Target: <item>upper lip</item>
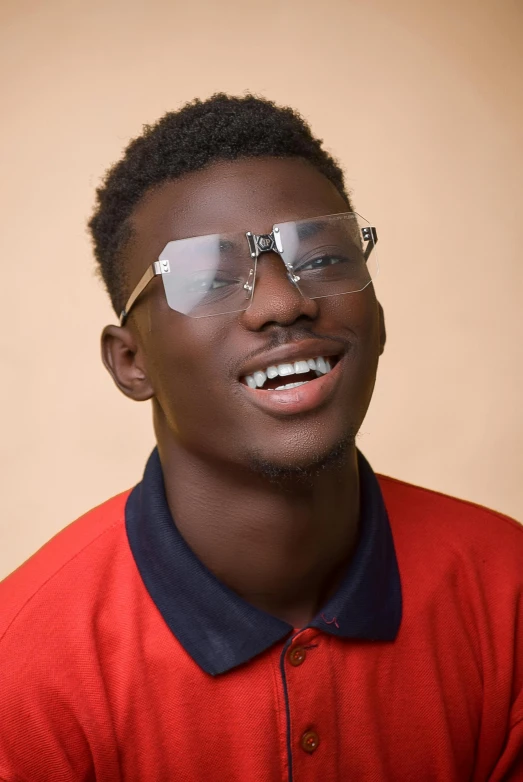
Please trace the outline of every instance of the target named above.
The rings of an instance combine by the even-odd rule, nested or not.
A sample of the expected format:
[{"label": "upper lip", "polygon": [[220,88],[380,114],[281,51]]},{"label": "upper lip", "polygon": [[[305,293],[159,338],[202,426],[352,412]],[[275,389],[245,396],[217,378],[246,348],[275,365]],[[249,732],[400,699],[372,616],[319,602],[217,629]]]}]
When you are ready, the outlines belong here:
[{"label": "upper lip", "polygon": [[264,370],[268,367],[284,363],[292,363],[297,361],[321,356],[325,357],[334,356],[338,356],[345,352],[346,348],[340,343],[336,345],[333,341],[329,340],[313,339],[309,339],[282,345],[273,350],[257,354],[255,357],[250,360],[240,369],[239,378],[252,374],[258,370]]}]

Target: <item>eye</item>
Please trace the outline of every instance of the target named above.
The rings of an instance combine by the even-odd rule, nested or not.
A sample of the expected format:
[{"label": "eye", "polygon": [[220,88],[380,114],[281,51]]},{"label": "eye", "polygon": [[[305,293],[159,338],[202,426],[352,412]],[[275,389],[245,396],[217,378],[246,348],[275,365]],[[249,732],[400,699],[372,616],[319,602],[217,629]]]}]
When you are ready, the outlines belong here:
[{"label": "eye", "polygon": [[223,276],[218,277],[214,274],[208,274],[201,272],[183,280],[183,288],[186,293],[201,295],[212,292],[222,291],[228,287],[233,286],[238,284],[238,279],[230,278]]},{"label": "eye", "polygon": [[226,286],[233,283],[233,281],[221,279],[217,279],[215,278],[211,283],[209,287],[210,290],[217,290]]},{"label": "eye", "polygon": [[350,259],[341,255],[333,254],[328,254],[309,260],[295,268],[295,271],[302,273],[309,270],[322,269],[339,264],[350,262]]}]

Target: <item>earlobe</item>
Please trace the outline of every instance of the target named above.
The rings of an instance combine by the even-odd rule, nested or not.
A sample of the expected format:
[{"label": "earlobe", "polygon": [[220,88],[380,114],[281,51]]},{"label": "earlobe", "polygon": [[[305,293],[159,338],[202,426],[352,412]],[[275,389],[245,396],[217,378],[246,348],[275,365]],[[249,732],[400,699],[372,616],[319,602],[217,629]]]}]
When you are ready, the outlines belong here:
[{"label": "earlobe", "polygon": [[139,347],[134,336],[128,327],[109,325],[104,328],[101,338],[101,350],[102,360],[106,368],[112,377],[117,387],[128,397],[136,401],[144,401],[153,397],[154,393],[145,370],[140,361]]},{"label": "earlobe", "polygon": [[378,301],[379,317],[379,333],[380,351],[380,355],[383,354],[386,342],[386,335],[385,320],[384,313],[382,305]]}]

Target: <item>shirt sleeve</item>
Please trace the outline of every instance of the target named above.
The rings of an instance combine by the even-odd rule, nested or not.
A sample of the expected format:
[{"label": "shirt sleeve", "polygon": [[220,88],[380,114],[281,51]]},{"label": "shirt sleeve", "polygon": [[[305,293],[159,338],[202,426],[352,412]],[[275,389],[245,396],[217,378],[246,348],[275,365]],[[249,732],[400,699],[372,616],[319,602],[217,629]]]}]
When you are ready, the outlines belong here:
[{"label": "shirt sleeve", "polygon": [[3,691],[7,698],[0,707],[0,782],[46,782],[64,780],[82,782],[92,777],[92,763],[86,742],[81,730],[56,698],[54,707],[41,708],[38,683],[18,682],[18,693]]},{"label": "shirt sleeve", "polygon": [[86,735],[90,715],[88,711],[89,693],[83,685],[67,667],[66,655],[71,656],[71,649],[64,649],[63,653],[48,647],[44,631],[36,621],[13,626],[0,641],[0,780],[7,782],[81,782],[94,777],[92,752]]}]

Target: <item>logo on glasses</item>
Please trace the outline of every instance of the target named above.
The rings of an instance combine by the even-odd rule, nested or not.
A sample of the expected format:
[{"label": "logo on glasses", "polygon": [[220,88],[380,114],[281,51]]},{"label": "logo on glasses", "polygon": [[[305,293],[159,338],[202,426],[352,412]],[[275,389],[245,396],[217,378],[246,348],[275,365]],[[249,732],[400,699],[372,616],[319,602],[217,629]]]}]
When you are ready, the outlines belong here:
[{"label": "logo on glasses", "polygon": [[255,237],[258,248],[260,251],[265,252],[272,250],[274,247],[274,241],[272,235],[259,235]]}]

